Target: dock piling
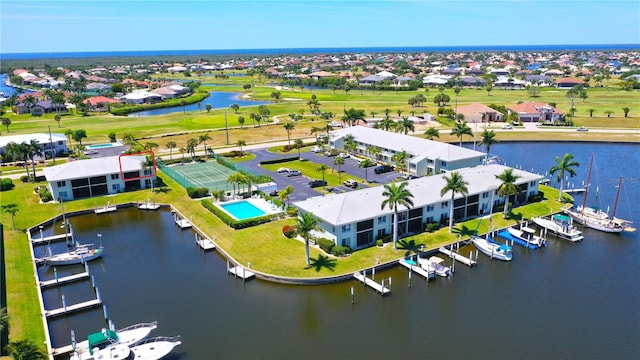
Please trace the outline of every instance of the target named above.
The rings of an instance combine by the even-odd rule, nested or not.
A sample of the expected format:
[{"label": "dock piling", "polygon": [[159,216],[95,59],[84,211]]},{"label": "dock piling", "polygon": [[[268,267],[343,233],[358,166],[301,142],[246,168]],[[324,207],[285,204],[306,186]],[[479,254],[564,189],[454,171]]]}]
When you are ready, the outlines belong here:
[{"label": "dock piling", "polygon": [[376,281],[375,280],[375,268],[376,267],[372,268],[372,280]]},{"label": "dock piling", "polygon": [[95,279],[93,275],[91,275],[91,282],[92,288],[96,289],[94,288],[96,288],[95,282]]},{"label": "dock piling", "polygon": [[411,287],[412,270],[412,267],[409,267],[408,280],[408,287]]},{"label": "dock piling", "polygon": [[58,268],[54,267],[54,276],[56,283],[57,285],[59,281],[57,270],[57,269]]},{"label": "dock piling", "polygon": [[388,289],[391,290],[391,285],[392,281],[390,276],[389,279],[389,283],[388,281],[389,285]]},{"label": "dock piling", "polygon": [[99,290],[96,286],[94,289],[95,289],[96,297],[99,302],[103,301],[101,299],[101,298]]},{"label": "dock piling", "polygon": [[351,303],[353,306],[354,302],[354,288],[355,287],[351,286]]},{"label": "dock piling", "polygon": [[107,308],[106,304],[103,304],[103,314],[106,321],[108,318]]},{"label": "dock piling", "polygon": [[61,296],[63,308],[66,313],[67,309],[65,297],[63,293]]}]

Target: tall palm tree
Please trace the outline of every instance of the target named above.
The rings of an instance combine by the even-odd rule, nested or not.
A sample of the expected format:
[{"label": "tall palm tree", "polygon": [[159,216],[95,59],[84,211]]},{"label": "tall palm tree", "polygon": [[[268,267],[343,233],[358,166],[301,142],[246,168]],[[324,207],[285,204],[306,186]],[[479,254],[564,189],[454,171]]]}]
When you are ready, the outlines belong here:
[{"label": "tall palm tree", "polygon": [[184,155],[187,151],[187,149],[183,147],[180,147],[179,150],[180,154],[181,152],[182,157],[182,161],[184,164]]},{"label": "tall palm tree", "polygon": [[294,191],[294,190],[293,186],[289,185],[284,189],[278,192],[278,197],[282,200],[280,201],[286,202],[286,206],[289,207],[289,200],[291,195]]},{"label": "tall palm tree", "polygon": [[452,233],[453,226],[454,198],[456,194],[460,194],[465,195],[468,193],[467,183],[462,176],[457,172],[454,171],[450,173],[449,177],[445,176],[444,177],[446,184],[441,190],[441,196],[444,196],[447,192],[451,192],[450,208],[449,217],[449,233]]},{"label": "tall palm tree", "polygon": [[173,149],[177,146],[176,142],[172,141],[168,141],[170,142],[167,142],[166,146],[170,151],[170,161],[172,158],[172,153]]},{"label": "tall palm tree", "polygon": [[409,131],[414,132],[415,132],[415,126],[413,122],[408,117],[404,116],[403,115],[402,120],[401,120],[396,123],[396,131],[400,133],[404,133],[404,135],[407,135]]},{"label": "tall palm tree", "polygon": [[378,160],[379,155],[382,153],[382,149],[380,147],[372,145],[368,145],[370,146],[367,146],[366,150],[369,155],[370,156],[375,159]]},{"label": "tall palm tree", "polygon": [[125,132],[122,138],[123,144],[131,146],[132,145],[137,142],[137,141],[133,133],[131,133],[127,132],[126,134]]},{"label": "tall palm tree", "polygon": [[304,147],[304,142],[302,139],[298,138],[294,140],[294,147],[297,149],[298,153],[298,159],[300,159],[301,155],[300,156],[301,148]]},{"label": "tall palm tree", "polygon": [[509,168],[494,177],[502,182],[501,183],[498,188],[498,195],[505,197],[504,218],[507,218],[508,211],[509,205],[509,197],[518,193],[519,190],[515,182],[522,177],[521,176],[513,174],[513,168]]},{"label": "tall palm tree", "polygon": [[363,159],[365,160],[360,161],[359,166],[359,167],[364,168],[365,172],[365,181],[368,182],[368,168],[376,164],[368,158]]},{"label": "tall palm tree", "polygon": [[316,145],[320,145],[318,143],[318,134],[324,129],[314,126],[310,129],[310,133],[314,135],[315,135]]},{"label": "tall palm tree", "polygon": [[[17,154],[19,159],[25,162],[25,169],[27,177],[29,177],[30,173],[29,172],[29,168],[26,164],[29,158],[29,151],[30,153],[29,145],[24,142],[17,144],[17,145],[13,151]],[[35,178],[35,173],[34,176]]]},{"label": "tall palm tree", "polygon": [[338,167],[338,177],[339,175],[338,183],[342,182],[341,181],[341,166],[345,164],[345,159],[339,156],[336,156],[334,160],[334,165],[337,165]]},{"label": "tall palm tree", "polygon": [[35,158],[36,156],[41,157],[45,156],[44,155],[42,146],[39,144],[38,140],[32,139],[28,145],[27,143],[28,154],[32,164],[33,181],[35,182],[36,172]]},{"label": "tall palm tree", "polygon": [[14,231],[15,229],[16,231],[15,219],[15,215],[19,210],[18,205],[13,203],[9,204],[8,204],[0,206],[0,207],[3,211],[11,216]]},{"label": "tall palm tree", "polygon": [[18,360],[43,360],[48,359],[48,357],[44,350],[40,348],[31,339],[25,339],[27,340],[22,340],[11,342],[6,346],[6,350],[11,359]]},{"label": "tall palm tree", "polygon": [[322,180],[325,181],[325,173],[329,168],[326,164],[322,163],[316,170],[317,172],[321,172],[322,176]]},{"label": "tall palm tree", "polygon": [[206,158],[207,150],[207,146],[206,142],[209,140],[213,140],[212,139],[207,132],[206,134],[203,134],[199,135],[198,140],[198,144],[204,144],[204,150],[205,156]]},{"label": "tall palm tree", "polygon": [[381,209],[387,207],[394,212],[393,221],[393,227],[392,231],[393,237],[393,248],[397,250],[398,228],[398,207],[401,205],[409,209],[414,205],[412,200],[413,196],[411,192],[406,188],[409,183],[405,182],[397,183],[394,181],[384,186],[384,190],[382,194],[385,198],[381,204]]},{"label": "tall palm tree", "polygon": [[384,118],[379,122],[382,129],[383,129],[386,131],[388,131],[395,126],[395,122],[387,115],[389,114],[385,114]]},{"label": "tall palm tree", "polygon": [[439,138],[439,130],[434,127],[429,127],[425,132],[424,134],[427,139],[432,140],[436,137]]},{"label": "tall palm tree", "polygon": [[189,138],[187,141],[187,147],[186,145],[187,152],[189,152],[193,158],[194,157],[196,156],[196,152],[195,150],[198,144],[199,144],[198,139],[194,138]]},{"label": "tall palm tree", "polygon": [[236,172],[232,174],[227,178],[227,182],[233,184],[234,194],[236,193],[236,187],[245,182],[245,177],[242,173],[238,172]]},{"label": "tall palm tree", "polygon": [[561,158],[557,156],[555,157],[556,164],[549,171],[551,175],[555,174],[557,171],[557,179],[560,183],[560,188],[558,200],[559,202],[562,198],[564,183],[565,173],[568,173],[571,178],[576,175],[575,167],[579,167],[579,163],[573,160],[574,156],[568,153],[564,153],[566,154]]},{"label": "tall palm tree", "polygon": [[315,217],[312,212],[307,213],[301,213],[298,219],[296,230],[297,235],[301,236],[305,241],[306,259],[306,263],[309,267],[310,263],[310,256],[309,241],[311,237],[311,231],[319,229],[318,221]]},{"label": "tall palm tree", "polygon": [[463,145],[462,144],[462,137],[465,135],[473,136],[472,130],[468,126],[466,122],[461,122],[463,123],[456,123],[454,128],[451,130],[451,134],[455,135],[456,136],[460,138],[459,146]]},{"label": "tall palm tree", "polygon": [[295,123],[291,122],[287,122],[283,124],[284,129],[287,131],[288,143],[289,148],[291,144],[290,137],[291,132],[295,129]]},{"label": "tall palm tree", "polygon": [[487,156],[490,152],[490,147],[494,144],[498,143],[498,140],[495,138],[496,134],[493,130],[487,130],[485,129],[482,133],[481,135],[482,139],[481,138],[481,143],[485,148]]}]

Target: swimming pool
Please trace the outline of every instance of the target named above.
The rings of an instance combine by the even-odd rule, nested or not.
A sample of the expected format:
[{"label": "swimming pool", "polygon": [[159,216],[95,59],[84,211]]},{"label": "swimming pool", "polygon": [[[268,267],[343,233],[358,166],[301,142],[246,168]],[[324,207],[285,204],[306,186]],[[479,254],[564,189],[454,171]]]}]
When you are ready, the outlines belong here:
[{"label": "swimming pool", "polygon": [[227,212],[238,220],[243,220],[256,217],[262,216],[267,214],[267,213],[250,202],[246,200],[225,204],[218,205]]},{"label": "swimming pool", "polygon": [[117,146],[121,146],[123,144],[117,143],[106,143],[102,144],[90,145],[86,146],[87,149],[99,149],[104,148]]}]

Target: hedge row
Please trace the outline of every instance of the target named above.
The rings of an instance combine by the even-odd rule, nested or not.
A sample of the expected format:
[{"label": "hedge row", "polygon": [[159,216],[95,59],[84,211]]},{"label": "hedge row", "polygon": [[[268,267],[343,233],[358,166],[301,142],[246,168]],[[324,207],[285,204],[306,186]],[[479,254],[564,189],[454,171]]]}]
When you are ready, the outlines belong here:
[{"label": "hedge row", "polygon": [[280,158],[277,159],[261,161],[259,165],[274,164],[281,163],[298,160],[298,157],[296,156],[292,157]]},{"label": "hedge row", "polygon": [[136,105],[123,106],[119,107],[111,106],[111,114],[118,116],[123,116],[133,112],[155,109],[171,107],[175,107],[182,106],[183,99],[186,103],[186,105],[197,103],[202,101],[208,97],[209,93],[203,90],[199,90],[199,91],[187,97],[168,100],[152,104]]},{"label": "hedge row", "polygon": [[274,219],[280,216],[277,214],[267,215],[250,219],[242,220],[236,220],[217,207],[209,200],[204,199],[200,202],[205,208],[218,217],[226,224],[231,227],[235,229],[240,229],[254,226],[269,222]]}]

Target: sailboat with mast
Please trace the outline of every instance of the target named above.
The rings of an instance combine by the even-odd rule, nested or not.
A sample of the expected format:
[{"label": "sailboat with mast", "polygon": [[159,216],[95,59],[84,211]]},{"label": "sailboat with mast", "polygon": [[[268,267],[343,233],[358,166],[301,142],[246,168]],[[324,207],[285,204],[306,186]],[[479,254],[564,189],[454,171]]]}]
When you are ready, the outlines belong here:
[{"label": "sailboat with mast", "polygon": [[620,233],[623,231],[635,231],[635,229],[629,226],[630,221],[621,219],[615,217],[622,183],[622,177],[620,177],[617,188],[617,192],[613,209],[613,213],[611,217],[600,208],[592,207],[587,207],[587,200],[589,192],[591,172],[592,171],[594,155],[592,153],[582,205],[577,206],[575,210],[565,210],[566,213],[577,223],[586,227],[600,231],[610,233]]}]

